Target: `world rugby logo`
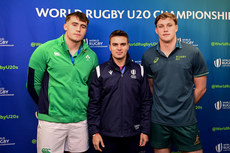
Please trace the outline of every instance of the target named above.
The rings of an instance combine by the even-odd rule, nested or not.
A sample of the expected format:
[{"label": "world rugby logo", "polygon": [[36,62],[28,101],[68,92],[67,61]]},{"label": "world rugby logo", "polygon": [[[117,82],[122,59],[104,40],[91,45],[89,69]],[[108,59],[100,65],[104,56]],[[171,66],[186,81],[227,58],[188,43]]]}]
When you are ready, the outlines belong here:
[{"label": "world rugby logo", "polygon": [[218,153],[222,152],[222,147],[223,149],[222,144],[221,142],[220,144],[216,145],[215,148]]},{"label": "world rugby logo", "polygon": [[221,101],[217,101],[214,105],[216,110],[220,110],[222,107],[222,102]]},{"label": "world rugby logo", "polygon": [[87,38],[83,39],[86,44],[89,45],[89,43],[87,42],[89,42]]},{"label": "world rugby logo", "polygon": [[136,70],[134,69],[132,69],[131,72],[132,75],[131,76],[132,79],[136,79]]},{"label": "world rugby logo", "polygon": [[215,67],[219,68],[221,65],[221,58],[214,60],[214,63]]}]

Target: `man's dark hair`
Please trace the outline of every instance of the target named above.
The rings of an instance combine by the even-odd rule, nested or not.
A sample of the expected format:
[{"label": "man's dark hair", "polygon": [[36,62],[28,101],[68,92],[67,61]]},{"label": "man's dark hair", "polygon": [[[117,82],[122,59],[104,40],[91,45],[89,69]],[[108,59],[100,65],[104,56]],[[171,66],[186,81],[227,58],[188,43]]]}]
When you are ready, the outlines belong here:
[{"label": "man's dark hair", "polygon": [[129,42],[128,34],[125,32],[121,30],[116,30],[112,32],[109,37],[109,43],[110,45],[111,38],[117,36],[122,36],[126,37],[128,42]]}]

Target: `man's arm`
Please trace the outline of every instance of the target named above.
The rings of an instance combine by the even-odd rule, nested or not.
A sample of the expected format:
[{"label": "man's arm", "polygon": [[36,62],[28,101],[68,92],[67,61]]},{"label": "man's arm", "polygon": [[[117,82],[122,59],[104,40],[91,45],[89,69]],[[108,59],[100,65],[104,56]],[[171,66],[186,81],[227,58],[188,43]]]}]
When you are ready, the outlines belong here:
[{"label": "man's arm", "polygon": [[150,90],[148,81],[146,75],[144,74],[141,87],[141,95],[142,99],[141,108],[141,119],[140,126],[141,130],[139,146],[143,147],[144,146],[145,146],[148,141],[148,135],[150,134],[151,120],[151,115],[152,99],[152,95]]},{"label": "man's arm", "polygon": [[100,120],[101,102],[100,104],[101,96],[101,88],[102,88],[99,78],[100,80],[100,66],[97,66],[92,78],[90,87],[89,94],[90,99],[87,112],[87,116],[89,133],[92,137],[92,142],[94,146],[95,150],[102,152],[102,148],[101,150],[100,145],[103,147],[105,147],[101,135],[99,134],[100,130],[99,131],[100,124]]},{"label": "man's arm", "polygon": [[153,79],[152,78],[148,78],[148,81],[151,93],[153,94]]},{"label": "man's arm", "polygon": [[42,46],[39,46],[34,52],[32,55],[30,59],[28,72],[27,81],[27,89],[31,97],[32,97],[36,104],[38,104],[39,94],[40,94],[41,86],[44,75],[46,68],[46,56],[44,55],[45,51]]},{"label": "man's arm", "polygon": [[206,74],[205,76],[198,77],[194,77],[194,82],[195,86],[194,93],[194,103],[197,104],[203,96],[204,95],[206,91],[207,78]]},{"label": "man's arm", "polygon": [[93,77],[93,72],[94,74],[95,69],[98,65],[98,59],[96,54],[94,57],[94,63],[93,68],[90,73],[87,83],[88,86],[90,86],[92,77]]}]

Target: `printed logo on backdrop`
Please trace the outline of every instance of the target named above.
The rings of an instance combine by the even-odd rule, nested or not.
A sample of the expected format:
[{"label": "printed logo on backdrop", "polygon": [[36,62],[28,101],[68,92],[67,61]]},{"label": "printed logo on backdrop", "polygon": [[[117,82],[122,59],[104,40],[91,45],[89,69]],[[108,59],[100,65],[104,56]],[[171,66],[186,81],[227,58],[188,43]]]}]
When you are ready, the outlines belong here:
[{"label": "printed logo on backdrop", "polygon": [[132,20],[135,19],[148,19],[155,18],[160,14],[164,12],[168,12],[172,13],[176,15],[178,19],[209,20],[230,20],[230,12],[216,11],[206,11],[202,10],[192,11],[182,11],[174,10],[176,11],[170,10],[111,10],[107,9],[101,10],[95,10],[87,9],[83,11],[77,8],[73,9],[55,8],[35,8],[37,15],[39,18],[43,17],[48,18],[46,17],[57,18],[61,18],[66,17],[66,15],[70,13],[79,11],[80,12],[84,12],[89,19],[120,19],[127,18]]},{"label": "printed logo on backdrop", "polygon": [[218,101],[215,103],[214,104],[216,110],[226,109],[230,109],[230,101],[222,101],[224,102],[220,101]]},{"label": "printed logo on backdrop", "polygon": [[0,96],[13,96],[15,95],[9,92],[11,90],[7,90],[4,88],[0,87]]},{"label": "printed logo on backdrop", "polygon": [[222,46],[226,47],[230,46],[230,43],[228,42],[211,42],[211,45],[212,47],[217,46]]},{"label": "printed logo on backdrop", "polygon": [[196,42],[194,41],[189,38],[178,38],[178,40],[184,43],[185,43],[198,47],[198,44],[194,43]]},{"label": "printed logo on backdrop", "polygon": [[230,67],[230,59],[223,59],[219,58],[215,60],[214,61],[214,65],[216,68],[225,67]]},{"label": "printed logo on backdrop", "polygon": [[222,152],[223,146],[222,148],[222,143],[221,143],[217,145],[216,144],[215,148],[218,153]]},{"label": "printed logo on backdrop", "polygon": [[130,42],[129,45],[131,47],[149,47],[147,48],[155,46],[159,43],[157,42],[149,42],[151,43],[147,42]]},{"label": "printed logo on backdrop", "polygon": [[228,84],[218,85],[215,84],[211,85],[211,88],[214,89],[230,89],[230,85]]},{"label": "printed logo on backdrop", "polygon": [[31,42],[31,47],[37,47],[41,45],[43,43],[35,42]]},{"label": "printed logo on backdrop", "polygon": [[230,127],[212,127],[212,131],[214,132],[219,131],[225,131],[229,132],[230,131]]},{"label": "printed logo on backdrop", "polygon": [[14,44],[9,43],[9,41],[7,40],[4,39],[6,38],[0,38],[0,47],[14,47]]},{"label": "printed logo on backdrop", "polygon": [[221,152],[229,152],[230,150],[230,144],[226,144],[220,143],[215,146],[216,152],[220,153]]},{"label": "printed logo on backdrop", "polygon": [[88,44],[90,48],[104,48],[109,46],[103,44],[105,43],[103,42],[98,39],[91,39],[85,38],[84,40],[86,44]]},{"label": "printed logo on backdrop", "polygon": [[141,64],[143,62],[140,60],[134,60],[136,61],[132,60],[134,62],[138,64]]},{"label": "printed logo on backdrop", "polygon": [[14,114],[15,115],[3,115],[5,116],[0,115],[0,120],[8,120],[15,119],[19,119],[19,116]]},{"label": "printed logo on backdrop", "polygon": [[0,137],[0,146],[4,146],[15,145],[15,143],[11,142],[9,138],[8,140],[6,137]]},{"label": "printed logo on backdrop", "polygon": [[18,66],[14,65],[0,65],[0,70],[4,70],[2,71],[7,70],[17,70],[18,68]]}]

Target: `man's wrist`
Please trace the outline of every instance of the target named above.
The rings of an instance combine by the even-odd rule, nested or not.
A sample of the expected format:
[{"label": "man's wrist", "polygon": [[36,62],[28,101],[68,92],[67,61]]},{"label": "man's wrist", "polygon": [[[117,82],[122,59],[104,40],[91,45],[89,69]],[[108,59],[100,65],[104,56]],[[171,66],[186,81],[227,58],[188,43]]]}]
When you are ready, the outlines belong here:
[{"label": "man's wrist", "polygon": [[96,133],[92,135],[93,137],[97,135],[99,135],[99,133]]}]

